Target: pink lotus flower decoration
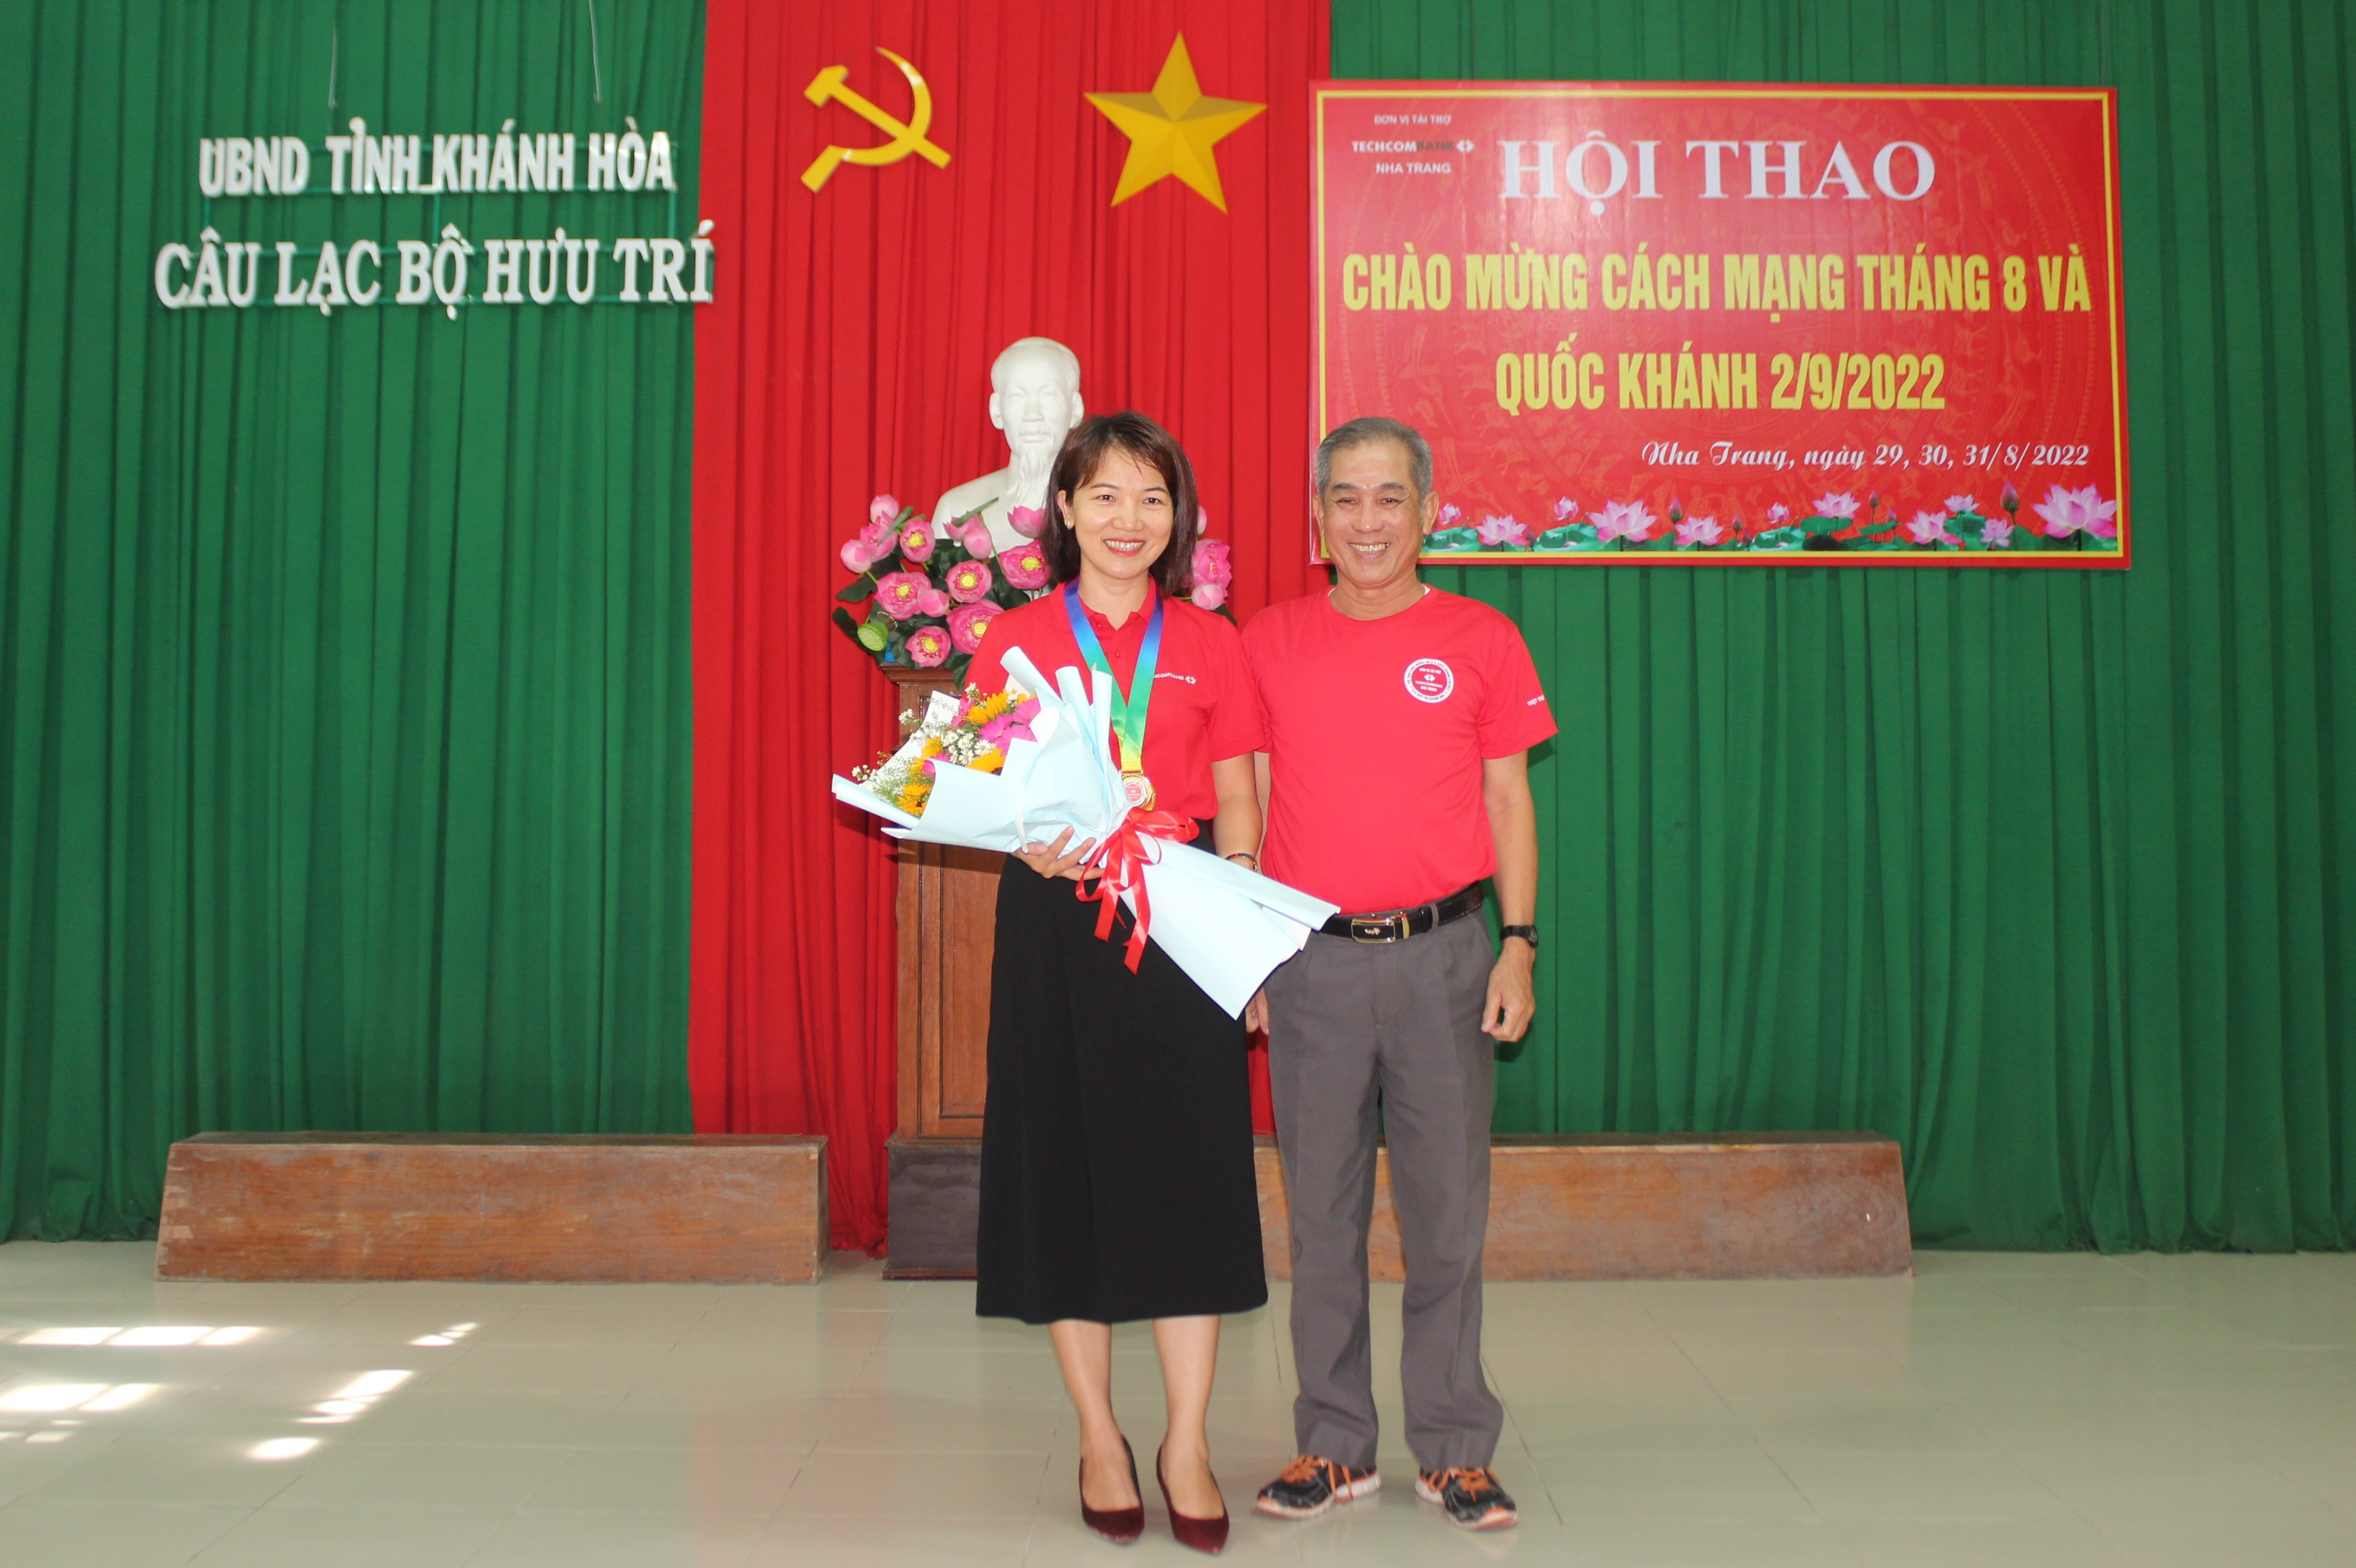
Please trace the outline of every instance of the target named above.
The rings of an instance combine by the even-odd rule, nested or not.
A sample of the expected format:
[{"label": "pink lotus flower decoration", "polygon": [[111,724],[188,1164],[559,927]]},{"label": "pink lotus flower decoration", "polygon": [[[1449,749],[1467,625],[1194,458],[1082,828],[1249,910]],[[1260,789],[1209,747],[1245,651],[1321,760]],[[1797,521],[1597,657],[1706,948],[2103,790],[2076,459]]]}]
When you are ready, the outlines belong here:
[{"label": "pink lotus flower decoration", "polygon": [[894,548],[890,533],[887,529],[882,539],[872,539],[865,531],[845,542],[840,552],[840,558],[846,568],[855,573],[863,573],[877,561],[890,555]]},{"label": "pink lotus flower decoration", "polygon": [[1198,608],[1209,611],[1216,611],[1226,603],[1228,596],[1228,584],[1204,582],[1196,585],[1189,596],[1190,602]]},{"label": "pink lotus flower decoration", "polygon": [[988,560],[995,554],[996,546],[984,521],[978,515],[953,528],[951,537],[971,556],[978,560]]},{"label": "pink lotus flower decoration", "polygon": [[949,594],[937,587],[928,585],[920,592],[918,597],[918,610],[924,616],[941,617],[948,613],[952,602]]},{"label": "pink lotus flower decoration", "polygon": [[1493,549],[1526,549],[1530,544],[1532,537],[1528,528],[1510,516],[1493,516],[1484,517],[1477,530],[1479,540],[1483,546]]},{"label": "pink lotus flower decoration", "polygon": [[905,645],[911,663],[919,667],[937,667],[946,663],[953,648],[952,638],[945,628],[936,625],[926,625],[910,635]]},{"label": "pink lotus flower decoration", "polygon": [[1699,517],[1676,525],[1675,529],[1679,545],[1687,546],[1710,546],[1720,542],[1725,531],[1713,517]]},{"label": "pink lotus flower decoration", "polygon": [[921,518],[912,518],[898,533],[898,548],[904,559],[913,566],[922,566],[929,560],[935,549],[936,541],[929,523]]},{"label": "pink lotus flower decoration", "polygon": [[1950,515],[1978,514],[1975,496],[1965,494],[1950,496],[1944,499],[1944,505]]},{"label": "pink lotus flower decoration", "polygon": [[1224,587],[1233,583],[1232,548],[1226,540],[1198,539],[1194,547],[1190,571],[1191,579],[1198,585],[1210,584]]},{"label": "pink lotus flower decoration", "polygon": [[887,536],[894,529],[902,505],[889,493],[877,496],[871,500],[869,515],[872,525]]},{"label": "pink lotus flower decoration", "polygon": [[1829,493],[1814,502],[1816,516],[1847,520],[1855,518],[1859,504],[1855,496],[1848,493]]},{"label": "pink lotus flower decoration", "polygon": [[1907,525],[1908,531],[1913,542],[1925,546],[1956,542],[1945,527],[1946,513],[1919,510]]},{"label": "pink lotus flower decoration", "polygon": [[983,598],[994,584],[995,580],[989,564],[979,560],[969,560],[951,567],[945,577],[948,597],[959,603],[970,604]]},{"label": "pink lotus flower decoration", "polygon": [[1554,506],[1553,515],[1558,524],[1567,524],[1578,516],[1579,509],[1577,503],[1568,496],[1558,498]]},{"label": "pink lotus flower decoration", "polygon": [[1983,539],[1987,547],[1992,549],[2006,548],[2009,546],[2014,528],[2012,521],[2000,519],[1990,519],[1983,531]]},{"label": "pink lotus flower decoration", "polygon": [[1597,528],[1599,542],[1608,542],[1615,538],[1642,540],[1650,539],[1652,527],[1657,519],[1646,510],[1641,501],[1630,502],[1608,502],[1601,513],[1594,514],[1592,518]]},{"label": "pink lotus flower decoration", "polygon": [[884,575],[877,581],[876,603],[894,621],[904,621],[923,612],[922,601],[925,594],[934,592],[927,578],[917,572],[899,571]]},{"label": "pink lotus flower decoration", "polygon": [[998,559],[999,568],[1010,584],[1026,592],[1035,592],[1045,587],[1049,580],[1049,564],[1043,548],[1034,543],[1025,542],[1003,552]]},{"label": "pink lotus flower decoration", "polygon": [[958,606],[948,612],[948,623],[951,640],[958,651],[971,654],[978,651],[982,638],[992,622],[1002,611],[995,604],[985,601]]},{"label": "pink lotus flower decoration", "polygon": [[985,743],[1003,752],[1013,740],[1032,741],[1036,740],[1030,722],[1039,715],[1039,703],[1035,698],[1026,696],[1006,712],[984,723],[980,730],[980,735]]},{"label": "pink lotus flower decoration", "polygon": [[1770,505],[1766,516],[1767,526],[1771,528],[1778,526],[1784,522],[1791,515],[1789,507],[1781,503]]},{"label": "pink lotus flower decoration", "polygon": [[1045,531],[1045,513],[1041,507],[1017,507],[1011,509],[1009,516],[1009,525],[1019,534],[1026,539],[1036,539]]},{"label": "pink lotus flower decoration", "polygon": [[2048,537],[2059,539],[2082,530],[2105,539],[2116,539],[2115,516],[2118,503],[2103,501],[2095,485],[2073,490],[2055,485],[2051,486],[2045,502],[2032,508],[2048,522],[2044,531]]},{"label": "pink lotus flower decoration", "polygon": [[1444,528],[1453,526],[1462,517],[1461,509],[1452,504],[1442,505],[1439,512],[1437,527]]}]

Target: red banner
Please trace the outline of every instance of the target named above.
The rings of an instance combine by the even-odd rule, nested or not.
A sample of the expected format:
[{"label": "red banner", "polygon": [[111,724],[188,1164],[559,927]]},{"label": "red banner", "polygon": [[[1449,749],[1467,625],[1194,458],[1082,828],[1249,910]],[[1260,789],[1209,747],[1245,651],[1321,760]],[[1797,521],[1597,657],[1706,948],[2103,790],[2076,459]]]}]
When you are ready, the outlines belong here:
[{"label": "red banner", "polygon": [[1443,510],[1428,555],[1523,562],[2125,566],[2129,560],[2115,101],[2110,90],[1354,82],[1319,84],[1314,122],[1320,429],[1370,412],[1405,419],[1432,440]]}]

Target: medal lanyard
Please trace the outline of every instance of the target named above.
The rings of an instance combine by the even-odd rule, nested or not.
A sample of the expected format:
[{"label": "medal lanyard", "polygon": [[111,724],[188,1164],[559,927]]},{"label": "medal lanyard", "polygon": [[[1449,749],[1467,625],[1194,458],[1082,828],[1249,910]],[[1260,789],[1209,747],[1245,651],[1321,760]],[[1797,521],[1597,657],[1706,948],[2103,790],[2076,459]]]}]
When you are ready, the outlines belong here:
[{"label": "medal lanyard", "polygon": [[1164,604],[1159,592],[1140,649],[1129,691],[1123,692],[1081,603],[1076,581],[1066,585],[1063,595],[1076,642],[1091,669],[1104,673],[1112,686],[1112,721],[1120,753],[1120,764],[1123,774],[1142,774],[1142,748],[1163,626]]}]

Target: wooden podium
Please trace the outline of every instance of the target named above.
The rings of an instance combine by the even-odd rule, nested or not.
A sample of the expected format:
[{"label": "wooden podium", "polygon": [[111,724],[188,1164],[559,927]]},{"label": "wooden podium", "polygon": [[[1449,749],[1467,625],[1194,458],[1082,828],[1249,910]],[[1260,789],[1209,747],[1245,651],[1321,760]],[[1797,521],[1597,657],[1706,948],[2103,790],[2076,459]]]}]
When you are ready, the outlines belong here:
[{"label": "wooden podium", "polygon": [[[898,955],[898,1108],[896,1134],[887,1147],[890,1188],[888,1277],[969,1277],[973,1272],[995,909],[1002,856],[903,841],[898,851],[896,905]],[[934,692],[955,690],[956,679],[940,670],[886,669],[899,712],[913,719]]]}]

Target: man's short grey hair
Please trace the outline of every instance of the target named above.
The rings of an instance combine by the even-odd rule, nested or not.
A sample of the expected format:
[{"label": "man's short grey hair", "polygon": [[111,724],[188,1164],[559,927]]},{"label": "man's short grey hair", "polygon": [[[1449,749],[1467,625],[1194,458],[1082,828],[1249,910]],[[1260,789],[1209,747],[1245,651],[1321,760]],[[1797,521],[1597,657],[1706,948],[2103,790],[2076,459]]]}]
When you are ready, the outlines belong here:
[{"label": "man's short grey hair", "polygon": [[1433,460],[1430,443],[1414,429],[1399,421],[1382,416],[1363,416],[1345,422],[1326,435],[1317,447],[1314,461],[1315,493],[1322,500],[1331,481],[1333,455],[1345,450],[1383,441],[1396,442],[1404,447],[1409,457],[1410,477],[1419,501],[1432,493]]}]

